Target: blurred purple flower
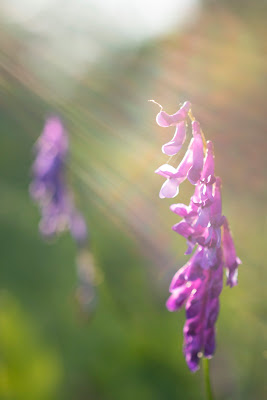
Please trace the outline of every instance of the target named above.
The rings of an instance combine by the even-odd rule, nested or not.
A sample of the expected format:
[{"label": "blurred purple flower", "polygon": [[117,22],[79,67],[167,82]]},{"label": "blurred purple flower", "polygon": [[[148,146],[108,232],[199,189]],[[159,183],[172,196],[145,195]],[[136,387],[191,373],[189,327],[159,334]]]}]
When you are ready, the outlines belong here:
[{"label": "blurred purple flower", "polygon": [[65,177],[66,161],[68,153],[68,137],[61,120],[56,116],[52,116],[47,119],[42,133],[35,146],[36,156],[33,166],[33,180],[30,186],[30,192],[32,197],[39,205],[41,213],[41,219],[39,229],[43,236],[50,237],[69,229],[75,241],[80,244],[84,243],[87,238],[87,231],[86,224],[83,217],[77,211],[74,205],[72,195],[67,187]]},{"label": "blurred purple flower", "polygon": [[38,203],[41,214],[41,220],[39,225],[39,229],[42,235],[47,238],[51,238],[60,233],[68,230],[78,246],[76,266],[78,275],[76,296],[80,307],[84,313],[89,314],[94,310],[96,302],[95,287],[95,270],[93,257],[88,248],[88,232],[86,223],[84,218],[75,206],[73,196],[67,185],[66,178],[66,165],[69,147],[68,142],[68,137],[60,118],[56,116],[52,116],[47,119],[42,133],[37,141],[35,148],[36,156],[33,166],[33,180],[30,186],[30,192],[33,199]]},{"label": "blurred purple flower", "polygon": [[[167,164],[160,167],[155,172],[167,178],[160,191],[160,197],[175,197],[179,192],[179,186],[186,178],[195,186],[195,190],[188,206],[180,203],[171,205],[170,210],[184,219],[173,226],[173,230],[186,238],[188,247],[185,254],[191,254],[196,245],[197,249],[185,266],[178,270],[174,276],[170,286],[170,296],[166,304],[167,308],[171,311],[176,311],[185,305],[186,313],[186,322],[184,328],[184,353],[187,364],[191,371],[197,371],[201,356],[209,358],[215,353],[215,324],[219,310],[219,298],[223,285],[223,265],[226,269],[227,284],[231,287],[237,284],[237,268],[241,262],[237,256],[227,220],[222,214],[221,187],[221,179],[214,174],[214,162],[213,145],[211,141],[205,142],[205,159],[203,151],[203,134],[198,123],[192,116],[189,102],[185,102],[183,106],[177,113],[170,116],[161,110],[157,117],[157,123],[161,126],[166,127],[172,125],[177,125],[175,136],[172,141],[163,146],[166,154],[170,155],[174,154],[173,146],[180,149],[184,141],[184,133],[179,135],[176,131],[184,129],[178,124],[185,124],[188,114],[192,120],[192,138],[184,157],[177,169]],[[221,229],[223,225],[223,239],[221,242]]]}]

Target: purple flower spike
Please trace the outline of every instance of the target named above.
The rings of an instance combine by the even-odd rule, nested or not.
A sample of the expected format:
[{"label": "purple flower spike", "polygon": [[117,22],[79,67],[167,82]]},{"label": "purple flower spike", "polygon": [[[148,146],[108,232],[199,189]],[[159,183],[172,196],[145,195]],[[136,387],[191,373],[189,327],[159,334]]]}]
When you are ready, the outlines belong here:
[{"label": "purple flower spike", "polygon": [[187,101],[186,101],[178,111],[174,114],[170,115],[166,113],[166,112],[162,110],[157,114],[156,121],[159,126],[163,127],[167,127],[175,125],[182,121],[184,121],[187,117],[189,111],[191,107],[191,103]]},{"label": "purple flower spike", "polygon": [[73,237],[79,245],[87,240],[87,230],[85,222],[82,216],[77,211],[73,202],[72,196],[65,182],[65,164],[68,153],[68,137],[61,120],[56,116],[52,116],[47,119],[43,131],[36,144],[36,158],[33,167],[33,180],[30,186],[30,192],[34,200],[39,204],[41,212],[41,220],[39,226],[40,231],[44,237],[51,237],[66,230],[70,230]]},{"label": "purple flower spike", "polygon": [[41,216],[41,220],[39,224],[39,230],[43,237],[48,238],[53,238],[65,231],[69,231],[77,246],[77,268],[78,278],[77,299],[83,312],[89,313],[93,310],[95,303],[95,278],[93,257],[88,251],[88,233],[85,219],[75,207],[73,196],[67,184],[66,177],[66,164],[68,153],[68,137],[60,118],[54,116],[47,119],[43,131],[38,140],[35,147],[36,157],[33,166],[33,180],[30,186],[30,192],[32,197],[39,205]]},{"label": "purple flower spike", "polygon": [[[199,124],[193,117],[191,112],[193,137],[182,161],[176,169],[168,164],[162,166],[155,172],[167,178],[160,191],[160,197],[175,197],[179,191],[179,186],[186,178],[195,186],[195,190],[188,206],[180,203],[170,205],[170,210],[183,219],[171,228],[186,239],[188,248],[185,254],[191,254],[196,245],[196,251],[187,263],[174,275],[170,287],[170,296],[166,304],[168,311],[176,311],[185,305],[186,315],[186,321],[184,327],[184,355],[189,368],[193,373],[198,369],[201,357],[211,358],[215,352],[216,342],[216,332],[215,325],[219,311],[219,298],[223,285],[223,265],[226,269],[227,283],[231,288],[237,284],[237,269],[241,261],[236,255],[235,248],[227,220],[222,214],[221,185],[221,179],[214,175],[215,166],[212,142],[208,141],[204,158],[203,150],[202,132]],[[173,139],[162,147],[163,152],[168,155],[174,155],[179,151],[184,141],[185,135],[184,127],[185,119],[190,107],[186,103],[175,115],[169,115],[162,111],[158,114],[157,119],[158,124],[165,127],[173,125],[177,126]],[[221,231],[223,225],[223,239],[221,242]]]},{"label": "purple flower spike", "polygon": [[172,156],[178,153],[186,139],[186,126],[184,121],[181,122],[176,125],[176,130],[174,136],[171,141],[167,143],[162,146],[162,152],[168,156]]},{"label": "purple flower spike", "polygon": [[227,273],[227,284],[231,287],[237,285],[238,269],[238,265],[241,264],[241,260],[236,256],[236,252],[232,236],[230,231],[228,222],[226,218],[225,218],[223,226],[223,249],[225,265]]}]

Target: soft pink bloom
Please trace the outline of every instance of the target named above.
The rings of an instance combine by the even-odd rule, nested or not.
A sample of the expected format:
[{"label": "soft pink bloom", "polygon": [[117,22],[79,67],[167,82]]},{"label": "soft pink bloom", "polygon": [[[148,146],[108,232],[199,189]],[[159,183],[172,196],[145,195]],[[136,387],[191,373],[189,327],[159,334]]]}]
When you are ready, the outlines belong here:
[{"label": "soft pink bloom", "polygon": [[176,128],[175,133],[171,141],[167,143],[162,146],[162,152],[167,155],[170,156],[177,154],[182,147],[184,142],[185,142],[186,136],[186,126],[185,121],[182,121],[176,125]]}]

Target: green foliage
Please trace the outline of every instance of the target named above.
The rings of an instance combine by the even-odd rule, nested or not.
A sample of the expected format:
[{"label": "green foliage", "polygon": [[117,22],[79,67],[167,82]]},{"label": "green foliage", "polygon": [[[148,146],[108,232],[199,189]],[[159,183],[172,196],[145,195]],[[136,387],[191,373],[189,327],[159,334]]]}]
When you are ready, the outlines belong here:
[{"label": "green foliage", "polygon": [[38,333],[34,324],[12,296],[6,291],[0,292],[0,358],[0,398],[4,400],[34,400],[38,399],[42,400],[55,398],[56,391],[61,380],[62,372],[62,368],[60,360],[56,352],[42,344]]}]

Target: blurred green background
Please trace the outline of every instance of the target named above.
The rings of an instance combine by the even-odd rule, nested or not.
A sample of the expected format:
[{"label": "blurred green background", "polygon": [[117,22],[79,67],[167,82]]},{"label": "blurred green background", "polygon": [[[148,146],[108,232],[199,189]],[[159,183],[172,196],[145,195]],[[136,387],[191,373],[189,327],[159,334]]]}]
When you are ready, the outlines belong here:
[{"label": "blurred green background", "polygon": [[[210,365],[216,400],[263,400],[266,395],[267,337],[266,312],[266,290],[267,270],[265,265],[266,231],[266,53],[266,0],[183,1],[148,2],[98,1],[2,0],[0,7],[0,206],[0,400],[163,400],[174,399],[185,400],[204,399],[201,370],[191,375],[182,356],[182,331],[184,312],[172,314],[165,309],[169,283],[174,272],[186,261],[184,240],[170,230],[177,219],[169,210],[170,200],[159,200],[158,193],[162,180],[153,171],[167,160],[160,148],[174,133],[156,126],[155,119],[158,108],[147,100],[152,98],[163,104],[167,112],[174,113],[183,100],[190,100],[207,138],[214,141],[216,158],[216,173],[223,178],[223,212],[229,218],[239,256],[243,262],[239,270],[239,285],[231,290],[225,287],[221,296],[221,309],[217,326],[217,352]],[[92,249],[98,274],[97,305],[90,316],[82,313],[75,301],[76,275],[76,249],[69,235],[65,234],[53,243],[45,243],[38,234],[39,213],[28,194],[33,156],[32,148],[42,129],[45,116],[51,111],[61,114],[68,128],[71,144],[71,154],[68,173],[78,206],[85,215],[91,233]],[[193,187],[184,183],[178,202],[188,202]]]}]

